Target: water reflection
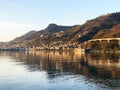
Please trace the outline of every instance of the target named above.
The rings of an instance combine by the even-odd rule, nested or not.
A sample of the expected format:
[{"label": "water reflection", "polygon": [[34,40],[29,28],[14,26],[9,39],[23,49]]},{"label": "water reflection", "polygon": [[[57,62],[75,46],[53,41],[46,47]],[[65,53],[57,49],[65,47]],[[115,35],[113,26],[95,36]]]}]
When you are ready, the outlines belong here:
[{"label": "water reflection", "polygon": [[56,79],[54,78],[62,77],[66,75],[75,75],[73,76],[79,75],[81,76],[82,74],[82,78],[85,77],[86,81],[88,81],[90,83],[94,83],[101,87],[109,87],[120,88],[120,54],[114,53],[98,53],[86,54],[78,52],[68,51],[61,52],[55,51],[47,52],[49,51],[41,51],[39,52],[1,52],[0,55],[2,57],[8,56],[12,58],[17,62],[23,62],[21,63],[25,65],[28,67],[26,67],[29,72],[38,71],[46,71],[49,79],[54,81]]}]

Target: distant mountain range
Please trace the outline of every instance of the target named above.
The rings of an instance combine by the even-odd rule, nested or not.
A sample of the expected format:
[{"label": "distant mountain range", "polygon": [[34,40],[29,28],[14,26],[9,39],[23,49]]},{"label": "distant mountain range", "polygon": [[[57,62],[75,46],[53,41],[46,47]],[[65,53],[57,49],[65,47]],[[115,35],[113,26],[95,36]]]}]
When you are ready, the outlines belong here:
[{"label": "distant mountain range", "polygon": [[86,21],[83,25],[65,26],[61,26],[54,24],[49,24],[48,27],[43,30],[37,31],[31,31],[22,36],[18,37],[11,41],[6,44],[6,46],[15,46],[28,47],[32,47],[33,45],[37,47],[40,46],[44,45],[48,46],[53,46],[73,44],[78,44],[86,41],[91,39],[100,38],[113,38],[111,37],[117,38],[119,37],[120,39],[120,12],[116,12],[118,13],[114,13],[103,15],[102,15],[94,19]]}]

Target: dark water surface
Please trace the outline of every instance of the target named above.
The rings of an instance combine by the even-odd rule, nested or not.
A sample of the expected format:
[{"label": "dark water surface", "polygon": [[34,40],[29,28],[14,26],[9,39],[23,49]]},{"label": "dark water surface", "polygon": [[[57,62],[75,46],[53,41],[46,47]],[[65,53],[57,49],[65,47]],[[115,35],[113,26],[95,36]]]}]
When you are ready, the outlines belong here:
[{"label": "dark water surface", "polygon": [[85,54],[78,52],[69,51],[61,52],[57,52],[50,51],[52,52],[45,51],[41,51],[39,52],[0,52],[0,90],[120,90],[120,54],[118,53],[108,53],[110,54],[100,53]]}]

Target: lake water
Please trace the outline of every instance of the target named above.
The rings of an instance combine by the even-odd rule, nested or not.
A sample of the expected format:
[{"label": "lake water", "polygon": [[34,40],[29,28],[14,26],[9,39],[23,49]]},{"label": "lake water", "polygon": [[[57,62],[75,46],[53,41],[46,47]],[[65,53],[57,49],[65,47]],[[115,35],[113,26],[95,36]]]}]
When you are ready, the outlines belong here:
[{"label": "lake water", "polygon": [[120,54],[111,53],[107,54],[103,53],[98,53],[86,54],[78,52],[68,51],[60,52],[50,51],[52,52],[45,51],[41,51],[39,52],[0,52],[0,90],[119,90],[120,88]]}]

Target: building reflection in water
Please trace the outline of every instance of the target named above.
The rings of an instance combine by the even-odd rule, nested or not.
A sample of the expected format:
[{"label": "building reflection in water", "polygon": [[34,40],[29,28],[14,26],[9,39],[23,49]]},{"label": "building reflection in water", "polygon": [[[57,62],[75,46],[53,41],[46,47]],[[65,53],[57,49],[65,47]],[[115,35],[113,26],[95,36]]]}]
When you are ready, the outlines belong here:
[{"label": "building reflection in water", "polygon": [[[15,59],[17,63],[18,62],[22,62],[26,65],[28,70],[31,71],[38,70],[42,71],[46,71],[48,74],[49,78],[54,78],[64,74],[71,74],[78,75],[82,75],[88,78],[89,81],[94,80],[96,84],[97,83],[101,83],[108,84],[107,80],[109,81],[110,79],[109,85],[111,85],[115,86],[120,87],[120,81],[119,83],[120,75],[120,54],[114,53],[98,53],[86,54],[78,52],[70,51],[59,52],[59,51],[41,51],[37,52],[1,52],[2,55],[0,55],[1,56],[9,56]],[[113,84],[112,85],[111,80],[118,80],[118,82]]]}]

